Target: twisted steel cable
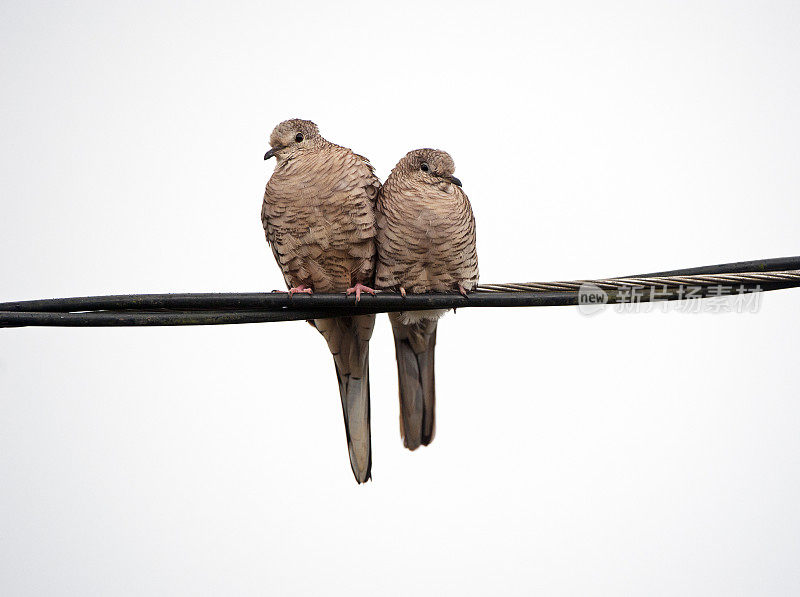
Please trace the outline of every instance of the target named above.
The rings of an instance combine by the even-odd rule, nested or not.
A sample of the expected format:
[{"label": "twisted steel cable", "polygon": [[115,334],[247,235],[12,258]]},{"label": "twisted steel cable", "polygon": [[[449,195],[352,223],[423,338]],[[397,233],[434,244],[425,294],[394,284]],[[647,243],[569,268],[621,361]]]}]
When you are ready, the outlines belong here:
[{"label": "twisted steel cable", "polygon": [[697,285],[701,286],[720,285],[728,286],[738,284],[755,284],[771,282],[792,281],[800,280],[800,270],[789,270],[766,273],[755,273],[691,275],[677,276],[646,276],[552,282],[535,282],[479,285],[477,290],[487,292],[513,292],[558,290],[567,291],[576,291],[585,285],[592,285],[605,290],[612,290],[632,286],[661,286],[672,287]]}]

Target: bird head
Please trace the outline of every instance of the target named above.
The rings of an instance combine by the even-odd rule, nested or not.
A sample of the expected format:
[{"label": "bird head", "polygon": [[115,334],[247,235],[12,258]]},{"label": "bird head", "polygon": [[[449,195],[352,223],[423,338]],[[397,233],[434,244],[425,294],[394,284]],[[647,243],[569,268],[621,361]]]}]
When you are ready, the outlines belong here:
[{"label": "bird head", "polygon": [[428,148],[424,148],[411,151],[398,163],[397,168],[405,177],[410,177],[419,182],[440,186],[444,183],[457,185],[461,188],[461,181],[453,175],[455,168],[453,160],[447,152]]},{"label": "bird head", "polygon": [[264,156],[265,161],[274,156],[280,162],[292,157],[295,152],[312,147],[322,139],[316,124],[308,120],[296,119],[291,119],[282,122],[275,127],[270,136],[270,148]]}]

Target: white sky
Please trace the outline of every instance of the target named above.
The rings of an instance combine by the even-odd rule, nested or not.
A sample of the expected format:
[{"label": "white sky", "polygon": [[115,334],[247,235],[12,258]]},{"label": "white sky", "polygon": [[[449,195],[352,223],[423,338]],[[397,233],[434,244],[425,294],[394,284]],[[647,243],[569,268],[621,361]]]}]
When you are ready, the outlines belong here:
[{"label": "white sky", "polygon": [[[572,308],[460,311],[441,322],[437,350],[438,436],[431,447],[409,454],[399,441],[396,375],[390,326],[380,317],[371,348],[373,483],[358,488],[350,473],[333,366],[323,340],[305,323],[168,329],[0,329],[0,595],[488,595],[796,595],[800,590],[800,399],[797,386],[799,290],[765,294],[759,314],[579,314]],[[800,7],[794,2],[352,3],[5,3],[0,6],[0,300],[132,292],[266,291],[283,286],[258,220],[262,193],[273,166],[261,160],[273,125],[291,116],[313,119],[327,138],[370,157],[382,179],[407,150],[428,145],[450,151],[476,214],[482,282],[585,278],[797,254],[800,213]]]}]

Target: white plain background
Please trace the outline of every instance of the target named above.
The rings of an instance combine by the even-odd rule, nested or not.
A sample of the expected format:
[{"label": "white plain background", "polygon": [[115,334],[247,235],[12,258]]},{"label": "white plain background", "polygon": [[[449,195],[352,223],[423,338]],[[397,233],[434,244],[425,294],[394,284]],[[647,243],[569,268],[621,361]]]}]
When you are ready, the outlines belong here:
[{"label": "white plain background", "polygon": [[[588,319],[571,308],[462,311],[441,321],[437,351],[438,431],[434,445],[411,454],[402,448],[398,432],[395,365],[389,323],[380,317],[371,348],[374,481],[359,488],[350,473],[333,367],[323,340],[305,323],[162,329],[0,329],[0,595],[524,595],[798,595],[800,588],[800,404],[797,384],[799,291],[765,294],[759,314],[607,313]],[[258,220],[262,191],[274,165],[261,161],[272,126],[290,116],[313,119],[327,138],[369,156],[382,179],[407,150],[428,145],[450,151],[476,213],[483,282],[592,278],[799,253],[800,9],[795,2],[347,3],[3,3],[0,7],[0,300],[132,292],[266,291],[283,286]]]}]

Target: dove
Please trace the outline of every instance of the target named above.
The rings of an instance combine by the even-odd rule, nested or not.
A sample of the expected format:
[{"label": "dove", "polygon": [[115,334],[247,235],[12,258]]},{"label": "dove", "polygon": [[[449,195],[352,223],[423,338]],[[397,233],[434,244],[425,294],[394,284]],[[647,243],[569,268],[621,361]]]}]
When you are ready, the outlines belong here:
[{"label": "dove", "polygon": [[[380,289],[414,293],[458,291],[464,294],[474,289],[478,281],[475,222],[469,199],[462,189],[460,180],[453,175],[455,168],[453,160],[447,152],[431,149],[419,149],[410,152],[399,161],[379,191],[376,209],[378,259],[375,286]],[[448,310],[427,310],[390,313],[389,317],[393,330],[399,383],[400,429],[404,446],[411,450],[430,443],[435,435],[435,401],[434,356],[438,319]]]},{"label": "dove", "polygon": [[[374,294],[372,283],[376,258],[375,237],[376,233],[374,207],[380,184],[369,161],[347,148],[336,145],[323,138],[315,124],[307,120],[293,119],[278,124],[270,135],[270,148],[264,156],[265,160],[275,156],[277,164],[265,188],[261,215],[267,241],[282,272],[290,294],[319,292],[356,294],[357,301],[362,291]],[[357,482],[362,484],[371,478],[370,402],[368,350],[375,320],[375,315],[317,319],[310,323],[322,334],[333,356],[342,406],[351,467]]]}]

